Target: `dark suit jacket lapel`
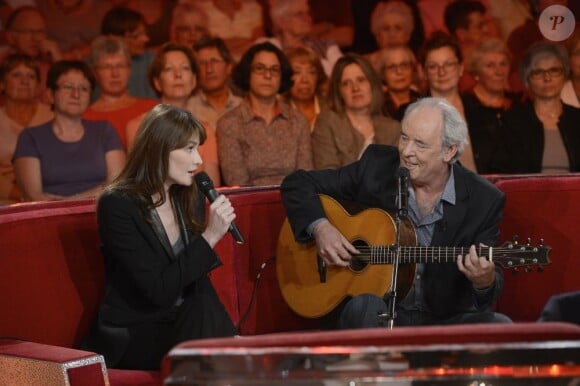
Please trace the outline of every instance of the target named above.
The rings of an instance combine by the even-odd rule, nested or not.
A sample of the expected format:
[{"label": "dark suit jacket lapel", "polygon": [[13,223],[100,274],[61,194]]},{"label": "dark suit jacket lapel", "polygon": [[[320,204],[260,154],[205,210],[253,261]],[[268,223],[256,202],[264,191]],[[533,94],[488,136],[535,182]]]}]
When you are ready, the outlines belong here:
[{"label": "dark suit jacket lapel", "polygon": [[171,260],[175,260],[177,258],[174,254],[171,244],[164,229],[160,219],[155,209],[150,209],[150,216],[152,220],[153,220],[151,224],[153,231],[167,255]]},{"label": "dark suit jacket lapel", "polygon": [[444,211],[442,223],[443,232],[435,232],[432,241],[432,245],[437,246],[452,246],[451,243],[454,240],[461,229],[461,225],[464,221],[467,211],[466,199],[468,199],[469,195],[462,168],[456,164],[453,164],[454,179],[456,199],[455,206],[444,201]]}]

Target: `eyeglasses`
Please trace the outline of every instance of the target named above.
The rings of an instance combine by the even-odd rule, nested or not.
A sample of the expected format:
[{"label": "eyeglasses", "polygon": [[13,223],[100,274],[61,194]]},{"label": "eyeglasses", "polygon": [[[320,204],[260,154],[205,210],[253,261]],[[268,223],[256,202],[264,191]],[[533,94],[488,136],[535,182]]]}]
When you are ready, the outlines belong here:
[{"label": "eyeglasses", "polygon": [[110,64],[100,65],[96,67],[99,70],[111,71],[116,70],[116,71],[123,70],[129,68],[129,64],[123,64],[119,63],[114,65]]},{"label": "eyeglasses", "polygon": [[425,68],[428,73],[430,74],[434,74],[438,73],[441,69],[445,69],[445,72],[451,71],[457,68],[459,62],[455,61],[451,62],[451,61],[444,63],[440,65],[436,63],[430,63],[426,64]]},{"label": "eyeglasses", "polygon": [[271,76],[276,77],[280,76],[281,74],[281,67],[277,66],[268,67],[262,64],[251,65],[251,71],[256,74],[261,75],[265,75],[267,71]]},{"label": "eyeglasses", "polygon": [[549,77],[558,77],[563,76],[564,72],[564,71],[563,67],[552,67],[548,69],[535,69],[531,70],[530,75],[529,75],[531,79],[538,80],[544,78],[547,73],[551,76]]},{"label": "eyeglasses", "polygon": [[216,58],[212,58],[208,60],[199,60],[198,63],[199,67],[204,67],[208,66],[212,67],[216,66],[225,62],[225,60]]},{"label": "eyeglasses", "polygon": [[385,66],[385,70],[389,72],[406,71],[408,71],[412,69],[412,62],[407,61],[396,64],[392,64]]},{"label": "eyeglasses", "polygon": [[57,85],[57,86],[56,90],[63,91],[68,93],[72,93],[74,91],[85,94],[91,92],[91,90],[90,86],[81,85],[63,84],[61,85]]}]

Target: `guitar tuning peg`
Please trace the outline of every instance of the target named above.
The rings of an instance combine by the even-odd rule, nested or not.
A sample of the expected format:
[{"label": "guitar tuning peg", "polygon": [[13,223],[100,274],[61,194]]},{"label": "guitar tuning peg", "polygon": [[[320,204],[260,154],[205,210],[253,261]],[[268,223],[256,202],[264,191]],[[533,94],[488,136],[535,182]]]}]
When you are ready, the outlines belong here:
[{"label": "guitar tuning peg", "polygon": [[532,269],[528,266],[527,265],[524,269],[525,274],[526,273],[529,273],[531,270]]},{"label": "guitar tuning peg", "polygon": [[540,246],[544,246],[544,240],[542,237],[540,240]]},{"label": "guitar tuning peg", "polygon": [[513,237],[513,241],[515,245],[518,245],[519,239],[519,235],[514,235]]},{"label": "guitar tuning peg", "polygon": [[540,273],[544,271],[544,268],[542,266],[538,266],[537,268],[537,272],[541,272]]},{"label": "guitar tuning peg", "polygon": [[526,241],[526,245],[529,246],[531,245],[531,237],[528,237]]}]

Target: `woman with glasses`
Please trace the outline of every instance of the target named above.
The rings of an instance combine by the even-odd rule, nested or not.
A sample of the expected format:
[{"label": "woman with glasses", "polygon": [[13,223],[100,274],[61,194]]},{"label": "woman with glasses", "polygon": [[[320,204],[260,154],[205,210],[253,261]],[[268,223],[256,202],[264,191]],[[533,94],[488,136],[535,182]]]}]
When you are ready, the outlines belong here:
[{"label": "woman with glasses", "polygon": [[83,121],[82,116],[89,104],[90,96],[95,84],[95,79],[89,67],[82,61],[59,61],[52,66],[47,75],[48,96],[53,106],[54,119],[42,125],[28,128],[22,131],[19,136],[13,160],[16,179],[25,200],[35,201],[93,197],[99,194],[107,184],[113,180],[124,166],[125,160],[125,153],[119,138],[112,126],[107,121]]},{"label": "woman with glasses", "polygon": [[50,106],[39,101],[38,94],[40,79],[40,69],[38,64],[32,57],[22,54],[11,54],[0,63],[0,93],[4,100],[4,105],[0,107],[0,205],[20,201],[20,193],[16,185],[12,161],[19,133],[26,127],[39,125],[52,119],[53,115]]},{"label": "woman with glasses", "polygon": [[89,61],[101,91],[99,98],[88,108],[83,117],[89,120],[107,120],[113,125],[123,144],[126,148],[126,139],[125,134],[127,125],[130,120],[148,111],[158,104],[158,100],[143,98],[138,98],[131,95],[128,90],[128,83],[131,71],[131,57],[128,49],[123,40],[113,36],[100,36],[92,42]]},{"label": "woman with glasses", "polygon": [[470,57],[468,70],[475,81],[474,87],[462,95],[469,132],[477,171],[481,174],[498,173],[504,172],[507,167],[507,150],[502,147],[501,134],[504,129],[505,116],[508,111],[521,103],[522,94],[507,91],[510,72],[510,55],[504,42],[498,39],[492,38],[484,40],[473,49]]},{"label": "woman with glasses", "polygon": [[580,171],[580,110],[561,101],[560,94],[569,73],[569,62],[565,48],[555,43],[541,42],[530,47],[523,59],[521,67],[521,75],[532,100],[512,111],[506,117],[505,131],[507,147],[511,156],[510,173],[563,173]]},{"label": "woman with glasses", "polygon": [[414,83],[417,74],[416,67],[416,60],[413,52],[407,45],[397,45],[380,49],[378,62],[379,68],[379,73],[382,78],[384,89],[384,102],[382,110],[385,115],[400,121],[402,120],[404,113],[400,106],[411,104],[421,95],[414,87]]},{"label": "woman with glasses", "polygon": [[226,185],[254,186],[261,185],[278,185],[287,174],[299,169],[312,169],[312,159],[309,124],[304,115],[281,100],[277,94],[287,92],[292,85],[292,69],[287,59],[280,49],[270,43],[266,42],[252,46],[243,56],[233,71],[232,78],[234,83],[248,95],[239,106],[229,111],[217,121],[217,134],[221,171]]},{"label": "woman with glasses", "polygon": [[381,144],[396,145],[400,132],[400,123],[381,114],[382,100],[382,91],[380,82],[377,75],[368,61],[361,56],[354,54],[347,54],[338,60],[331,75],[328,95],[329,109],[321,112],[316,122],[312,137],[312,144],[314,165],[316,169],[337,168],[358,160],[369,144]]},{"label": "woman with glasses", "polygon": [[[161,103],[188,110],[188,102],[197,85],[197,77],[199,70],[191,48],[173,43],[165,43],[159,50],[153,61],[149,70],[149,82],[159,94]],[[213,129],[208,127],[206,122],[201,123],[208,128],[206,131],[207,137],[204,144],[199,148],[203,163],[199,169],[205,171],[210,177],[216,187],[221,185],[216,139]],[[128,122],[126,130],[127,146],[130,151],[133,146],[138,129],[146,114],[144,113]]]}]

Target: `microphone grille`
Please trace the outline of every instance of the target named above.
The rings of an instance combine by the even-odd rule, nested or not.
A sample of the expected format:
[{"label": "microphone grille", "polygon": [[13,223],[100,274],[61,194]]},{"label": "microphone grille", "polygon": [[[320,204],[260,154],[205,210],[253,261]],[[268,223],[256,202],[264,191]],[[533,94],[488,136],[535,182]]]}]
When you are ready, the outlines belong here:
[{"label": "microphone grille", "polygon": [[408,169],[404,167],[399,167],[396,172],[396,177],[409,177],[410,175],[410,173]]},{"label": "microphone grille", "polygon": [[202,171],[196,174],[195,173],[194,179],[197,186],[203,193],[207,192],[212,189],[214,188],[213,183],[207,173]]}]

